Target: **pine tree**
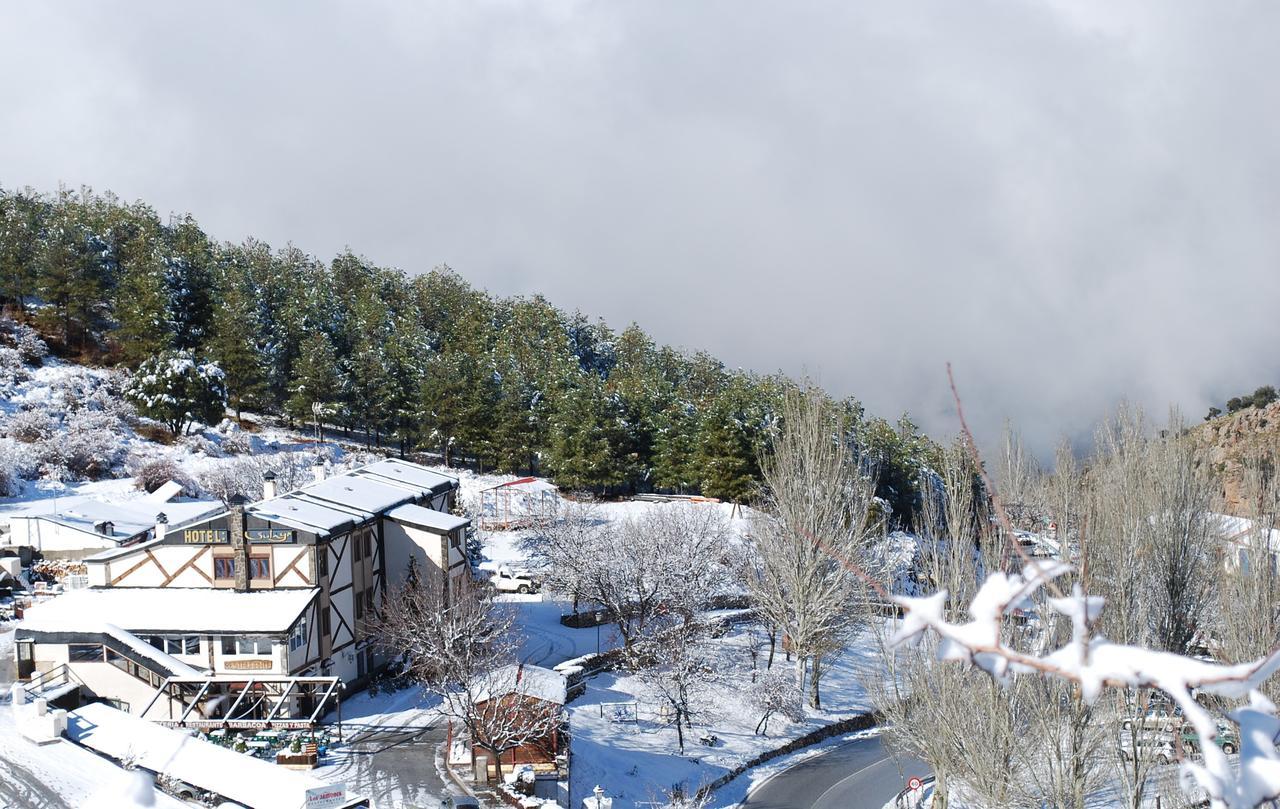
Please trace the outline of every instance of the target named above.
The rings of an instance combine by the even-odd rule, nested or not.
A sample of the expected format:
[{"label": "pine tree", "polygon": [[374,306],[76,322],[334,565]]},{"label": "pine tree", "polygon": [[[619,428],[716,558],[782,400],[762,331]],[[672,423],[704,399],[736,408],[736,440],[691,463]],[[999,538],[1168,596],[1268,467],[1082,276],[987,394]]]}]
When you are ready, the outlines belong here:
[{"label": "pine tree", "polygon": [[625,479],[610,440],[616,429],[610,402],[598,377],[591,374],[582,374],[577,384],[560,398],[551,431],[551,441],[546,454],[546,463],[560,486],[572,489],[602,490],[620,485]]},{"label": "pine tree", "polygon": [[320,418],[330,413],[333,403],[340,401],[342,394],[336,357],[332,344],[325,334],[317,332],[308,336],[303,343],[290,387],[291,394],[286,403],[286,412],[293,419],[306,423],[313,423],[318,432],[320,421],[314,409],[317,405],[321,408]]},{"label": "pine tree", "polygon": [[74,345],[83,350],[88,347],[88,336],[94,324],[96,313],[103,307],[104,289],[100,268],[97,262],[105,247],[101,239],[84,222],[82,213],[70,192],[62,192],[44,239],[37,284],[39,293],[51,306],[44,319],[47,327],[58,334],[67,347]]},{"label": "pine tree", "polygon": [[753,415],[749,410],[749,398],[742,382],[737,380],[714,400],[709,410],[701,419],[695,453],[695,463],[703,495],[739,502],[748,499],[755,491],[761,474],[757,461],[763,442],[763,425],[753,423]]},{"label": "pine tree", "polygon": [[215,423],[223,417],[226,405],[226,391],[224,374],[216,364],[197,360],[190,351],[167,351],[144,362],[130,381],[126,394],[142,415],[164,423],[175,436],[186,433],[194,422]]},{"label": "pine tree", "polygon": [[47,206],[37,195],[23,191],[7,192],[0,188],[0,302],[15,303],[20,311],[25,311],[26,299],[35,291],[44,219],[47,214]]},{"label": "pine tree", "polygon": [[255,340],[258,330],[256,306],[235,280],[228,283],[216,308],[209,343],[209,353],[225,372],[228,397],[237,419],[241,418],[245,405],[255,406],[265,389],[262,371],[265,363]]},{"label": "pine tree", "polygon": [[168,301],[166,315],[173,337],[173,343],[179,349],[195,350],[201,347],[209,337],[208,326],[211,321],[213,309],[213,258],[211,245],[193,218],[187,215],[173,223],[165,230],[166,244],[163,260],[164,283]]}]

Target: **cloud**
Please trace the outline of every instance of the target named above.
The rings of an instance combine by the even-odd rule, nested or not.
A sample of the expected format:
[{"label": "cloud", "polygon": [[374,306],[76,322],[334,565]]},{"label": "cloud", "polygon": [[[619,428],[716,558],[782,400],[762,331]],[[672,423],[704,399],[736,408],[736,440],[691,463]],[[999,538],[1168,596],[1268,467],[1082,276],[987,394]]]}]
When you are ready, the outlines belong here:
[{"label": "cloud", "polygon": [[886,416],[906,410],[937,436],[954,431],[943,363],[952,360],[981,440],[1012,417],[1042,454],[1062,435],[1079,436],[1122,397],[1159,412],[1177,402],[1195,418],[1211,403],[1279,377],[1280,293],[1280,118],[1271,84],[1280,60],[1267,35],[1280,23],[1280,7],[1258,3],[967,2],[763,3],[499,2],[322,4],[9,4],[0,34],[0,147],[5,185],[88,184],[175,211],[191,211],[219,239],[254,235],[328,256],[348,245],[376,261],[419,272],[446,261],[478,285],[503,294],[543,293],[560,305],[603,316],[618,327],[637,320],[663,342],[710,350],[734,366],[812,374],[835,392],[854,394]]}]

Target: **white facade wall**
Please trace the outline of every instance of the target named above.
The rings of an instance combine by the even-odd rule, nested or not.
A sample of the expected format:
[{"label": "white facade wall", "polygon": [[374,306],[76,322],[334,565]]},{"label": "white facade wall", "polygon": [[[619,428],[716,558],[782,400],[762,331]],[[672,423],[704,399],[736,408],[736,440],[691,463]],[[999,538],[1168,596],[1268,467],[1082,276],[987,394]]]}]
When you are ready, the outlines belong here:
[{"label": "white facade wall", "polygon": [[14,516],[9,518],[11,531],[4,538],[6,544],[14,546],[29,546],[45,552],[66,553],[80,551],[91,553],[118,547],[120,536],[116,541],[95,532],[83,530],[41,517],[25,516]]}]

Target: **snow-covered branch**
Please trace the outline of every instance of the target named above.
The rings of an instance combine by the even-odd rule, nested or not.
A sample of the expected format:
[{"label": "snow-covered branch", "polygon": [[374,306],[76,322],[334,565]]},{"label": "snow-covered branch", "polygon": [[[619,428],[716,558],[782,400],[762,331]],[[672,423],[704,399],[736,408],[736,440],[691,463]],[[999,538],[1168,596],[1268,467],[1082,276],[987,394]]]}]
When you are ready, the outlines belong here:
[{"label": "snow-covered branch", "polygon": [[1072,620],[1072,638],[1062,647],[1044,654],[1020,651],[1002,640],[1001,622],[1016,608],[1029,606],[1029,598],[1049,582],[1071,572],[1071,566],[1058,562],[1032,563],[1019,574],[996,573],[989,575],[968,606],[970,621],[947,620],[945,590],[926,597],[895,597],[905,614],[893,640],[894,645],[913,642],[932,631],[940,639],[938,658],[972,663],[1002,682],[1019,673],[1054,677],[1080,684],[1085,701],[1093,704],[1105,688],[1155,688],[1165,693],[1178,705],[1201,739],[1212,740],[1218,735],[1218,721],[1196,698],[1197,693],[1238,700],[1248,699],[1248,704],[1231,711],[1229,717],[1240,726],[1240,767],[1235,771],[1224,752],[1215,744],[1203,744],[1204,763],[1183,761],[1184,787],[1200,786],[1218,809],[1250,809],[1280,795],[1280,756],[1275,741],[1280,732],[1275,706],[1257,689],[1280,667],[1280,648],[1251,663],[1226,665],[1136,646],[1113,643],[1092,631],[1104,608],[1103,599],[1087,595],[1077,586],[1070,596],[1048,599],[1051,608]]}]

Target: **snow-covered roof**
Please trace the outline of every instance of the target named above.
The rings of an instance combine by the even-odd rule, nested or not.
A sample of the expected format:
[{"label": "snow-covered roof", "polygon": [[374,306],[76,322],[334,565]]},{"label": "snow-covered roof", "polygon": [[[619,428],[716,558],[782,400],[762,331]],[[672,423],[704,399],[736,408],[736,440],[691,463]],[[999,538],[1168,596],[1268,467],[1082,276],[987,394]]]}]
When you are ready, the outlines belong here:
[{"label": "snow-covered roof", "polygon": [[494,671],[476,697],[476,702],[482,702],[495,696],[500,697],[512,694],[527,696],[561,705],[566,704],[567,694],[567,680],[565,676],[556,671],[535,665],[519,664],[512,664]]},{"label": "snow-covered roof", "polygon": [[194,667],[153,646],[135,635],[113,624],[107,623],[103,625],[103,632],[128,647],[136,653],[156,663],[171,676],[184,677],[200,677],[209,672]]},{"label": "snow-covered roof", "polygon": [[229,589],[197,588],[116,588],[73,590],[29,609],[20,625],[22,629],[44,632],[103,632],[105,625],[114,625],[135,634],[156,633],[212,633],[281,634],[287,632],[318,592],[316,588],[297,588],[242,592]]},{"label": "snow-covered roof", "polygon": [[[39,784],[39,799],[44,806],[110,806],[114,809],[128,805],[123,787],[128,774],[110,761],[66,739],[43,745],[32,744],[19,731],[19,722],[8,706],[0,714],[0,780],[6,778],[12,770]],[[154,799],[154,809],[183,809],[188,805],[151,787],[146,795]],[[18,783],[6,783],[5,786],[18,787]]]},{"label": "snow-covered roof", "polygon": [[407,488],[388,480],[384,482],[354,474],[345,474],[331,477],[302,489],[303,493],[317,499],[373,513],[383,512],[403,503],[409,502],[431,492],[420,488]]},{"label": "snow-covered roof", "polygon": [[280,523],[297,529],[320,534],[336,532],[361,520],[364,516],[356,516],[347,511],[337,509],[314,501],[308,498],[288,495],[252,505],[246,509],[246,513],[274,523]]},{"label": "snow-covered roof", "polygon": [[[1257,529],[1254,521],[1246,518],[1221,514],[1216,515],[1223,537],[1226,541],[1242,545],[1253,545],[1255,535],[1259,538],[1263,532]],[[1273,552],[1280,551],[1280,529],[1271,529],[1267,531],[1269,548]]]},{"label": "snow-covered roof", "polygon": [[144,498],[118,502],[109,502],[86,496],[75,496],[67,498],[51,498],[39,500],[11,515],[10,519],[42,519],[103,536],[98,527],[107,522],[113,523],[114,535],[108,538],[122,542],[154,528],[158,514],[165,513],[171,530],[220,511],[224,507],[217,501],[158,502]]},{"label": "snow-covered roof", "polygon": [[67,736],[77,743],[116,760],[133,759],[140,768],[171,776],[250,807],[266,809],[304,806],[306,790],[326,785],[315,777],[287,769],[217,745],[183,731],[167,728],[97,702],[68,713]]},{"label": "snow-covered roof", "polygon": [[449,532],[464,527],[471,523],[469,519],[411,504],[406,504],[396,507],[387,513],[388,517],[399,522],[420,527],[437,532]]},{"label": "snow-covered roof", "polygon": [[558,492],[557,487],[544,479],[533,477],[524,477],[501,483],[482,489],[482,491],[490,491],[504,489],[527,493]]},{"label": "snow-covered roof", "polygon": [[458,486],[457,480],[410,462],[390,459],[381,461],[333,476],[282,495],[247,507],[247,513],[263,519],[321,535],[335,533],[403,505]]},{"label": "snow-covered roof", "polygon": [[366,477],[378,477],[393,480],[412,487],[425,488],[438,492],[458,487],[458,479],[410,462],[394,459],[387,459],[364,466],[355,472],[359,475]]}]

